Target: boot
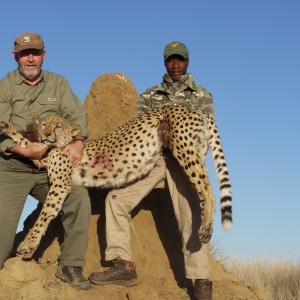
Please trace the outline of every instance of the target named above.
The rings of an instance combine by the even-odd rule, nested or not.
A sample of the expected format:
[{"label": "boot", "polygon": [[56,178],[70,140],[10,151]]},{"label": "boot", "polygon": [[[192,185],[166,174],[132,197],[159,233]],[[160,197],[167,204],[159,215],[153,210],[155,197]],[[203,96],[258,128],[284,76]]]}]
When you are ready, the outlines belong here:
[{"label": "boot", "polygon": [[196,279],[194,284],[194,288],[193,292],[194,300],[212,300],[212,281],[211,281],[207,279]]},{"label": "boot", "polygon": [[118,258],[113,261],[113,266],[106,271],[102,272],[95,272],[90,275],[89,279],[92,283],[96,285],[117,284],[129,287],[137,285],[137,275],[135,265],[133,262],[129,262]]},{"label": "boot", "polygon": [[83,268],[81,267],[61,266],[60,264],[55,275],[55,276],[63,281],[64,281],[70,284],[73,288],[81,290],[86,290],[90,289],[91,285],[89,281],[89,280],[84,277],[83,276]]}]

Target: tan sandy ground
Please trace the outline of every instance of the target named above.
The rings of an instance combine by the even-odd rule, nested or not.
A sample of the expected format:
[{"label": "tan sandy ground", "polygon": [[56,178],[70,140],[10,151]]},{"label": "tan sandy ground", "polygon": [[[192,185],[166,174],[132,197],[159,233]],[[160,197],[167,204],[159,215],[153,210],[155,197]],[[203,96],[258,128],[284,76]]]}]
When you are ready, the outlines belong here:
[{"label": "tan sandy ground", "polygon": [[[190,299],[188,289],[182,287],[184,280],[184,271],[181,250],[181,241],[169,196],[166,190],[156,189],[136,208],[132,222],[132,246],[134,259],[137,265],[139,283],[137,287],[128,288],[116,285],[106,286],[94,286],[90,291],[76,291],[67,284],[55,279],[55,274],[59,252],[59,242],[62,237],[62,229],[59,219],[52,221],[46,235],[43,239],[39,248],[31,261],[23,261],[17,257],[9,259],[0,273],[0,300],[26,300],[67,299],[98,300],[104,299],[121,300],[153,300],[157,299],[184,300]],[[85,101],[89,119],[89,129],[92,137],[100,137],[136,115],[136,107],[138,94],[129,78],[121,73],[103,74],[95,80]],[[88,261],[83,273],[87,274],[103,269],[108,266],[104,261],[105,239],[105,229],[104,200],[107,192],[94,189],[90,193],[93,213],[91,219],[88,248],[86,257]],[[224,271],[223,267],[214,259],[210,257],[211,280],[213,280],[213,300],[267,300],[262,292],[252,289]],[[20,242],[38,214],[38,208],[25,222],[24,231],[16,235],[16,245]]]}]

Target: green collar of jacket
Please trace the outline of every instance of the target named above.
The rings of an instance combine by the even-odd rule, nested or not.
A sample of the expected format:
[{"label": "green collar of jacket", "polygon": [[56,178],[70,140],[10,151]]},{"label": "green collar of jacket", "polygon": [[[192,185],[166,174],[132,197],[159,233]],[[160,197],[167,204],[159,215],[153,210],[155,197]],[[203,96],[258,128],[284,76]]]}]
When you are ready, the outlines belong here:
[{"label": "green collar of jacket", "polygon": [[163,75],[163,82],[156,87],[156,91],[161,92],[165,92],[171,94],[172,94],[174,90],[180,92],[189,89],[192,91],[197,91],[198,88],[196,83],[193,81],[192,76],[190,73],[186,73],[186,74],[181,76],[181,77],[178,81],[174,82],[170,75],[167,73]]}]

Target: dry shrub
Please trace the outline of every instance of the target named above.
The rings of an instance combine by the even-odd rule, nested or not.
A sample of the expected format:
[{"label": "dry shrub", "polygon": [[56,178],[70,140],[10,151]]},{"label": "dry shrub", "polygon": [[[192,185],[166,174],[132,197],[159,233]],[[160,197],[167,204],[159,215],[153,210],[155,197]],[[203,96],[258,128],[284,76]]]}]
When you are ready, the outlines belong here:
[{"label": "dry shrub", "polygon": [[246,260],[240,259],[227,259],[225,265],[227,271],[234,275],[246,284],[256,288],[264,290],[269,300],[300,300],[300,263],[289,260],[284,260],[278,259],[270,261],[271,260],[261,259]]},{"label": "dry shrub", "polygon": [[228,257],[225,253],[224,249],[219,245],[221,245],[220,241],[214,238],[212,238],[212,239],[210,242],[210,253],[213,258],[218,261],[223,265],[225,264],[228,258]]}]

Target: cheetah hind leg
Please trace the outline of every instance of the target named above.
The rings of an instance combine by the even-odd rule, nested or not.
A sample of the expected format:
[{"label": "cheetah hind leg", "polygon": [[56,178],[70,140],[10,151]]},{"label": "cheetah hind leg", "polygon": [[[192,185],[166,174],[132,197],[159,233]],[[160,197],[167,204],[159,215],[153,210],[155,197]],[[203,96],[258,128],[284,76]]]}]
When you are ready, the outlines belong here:
[{"label": "cheetah hind leg", "polygon": [[[186,174],[190,181],[198,192],[201,209],[201,224],[198,233],[201,244],[205,244],[209,242],[211,238],[213,233],[213,229],[215,213],[215,197],[213,193],[212,187],[209,181],[208,174],[205,164],[199,159],[196,164],[189,163],[191,167],[186,170]],[[192,174],[197,174],[196,176]]]},{"label": "cheetah hind leg", "polygon": [[[187,176],[187,177],[196,190],[198,194],[201,208],[201,224],[198,233],[201,244],[205,244],[209,242],[212,236],[215,212],[215,198],[213,194],[212,187],[209,182],[208,175],[205,164],[199,159],[196,164],[192,161],[190,162],[187,158],[184,162],[179,157],[178,161],[181,165]],[[178,156],[176,150],[172,154],[177,158]],[[189,168],[184,167],[188,164]]]},{"label": "cheetah hind leg", "polygon": [[[201,225],[198,232],[199,238],[201,244],[205,244],[209,242],[211,239],[213,233],[213,229],[215,213],[215,198],[212,193],[213,192],[209,192],[210,196],[210,201],[213,203],[207,204],[209,203],[204,203],[205,201],[200,200],[201,206]],[[211,186],[209,185],[208,189],[211,189]],[[200,194],[201,198],[202,200],[202,194],[201,196]]]}]

